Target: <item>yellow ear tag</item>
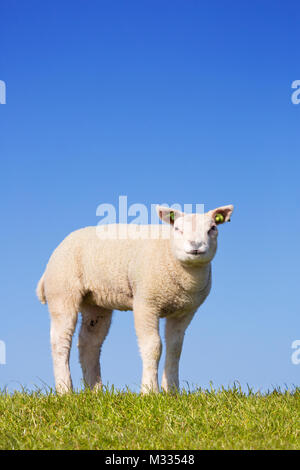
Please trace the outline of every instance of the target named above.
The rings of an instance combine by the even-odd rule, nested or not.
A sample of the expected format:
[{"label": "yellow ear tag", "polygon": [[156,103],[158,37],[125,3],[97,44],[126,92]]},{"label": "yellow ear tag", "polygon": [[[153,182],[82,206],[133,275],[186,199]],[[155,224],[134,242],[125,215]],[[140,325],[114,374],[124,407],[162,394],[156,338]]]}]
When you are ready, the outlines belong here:
[{"label": "yellow ear tag", "polygon": [[225,219],[224,220],[224,216],[221,213],[217,213],[219,214],[216,214],[215,218],[215,222],[218,224],[223,223]]},{"label": "yellow ear tag", "polygon": [[170,212],[170,219],[173,223],[175,219],[175,217],[174,212]]}]

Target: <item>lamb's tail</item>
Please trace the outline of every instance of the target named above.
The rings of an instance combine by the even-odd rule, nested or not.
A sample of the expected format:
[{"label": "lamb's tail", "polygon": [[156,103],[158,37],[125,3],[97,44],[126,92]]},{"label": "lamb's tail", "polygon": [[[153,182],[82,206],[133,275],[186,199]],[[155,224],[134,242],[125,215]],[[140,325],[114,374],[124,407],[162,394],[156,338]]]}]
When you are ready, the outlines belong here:
[{"label": "lamb's tail", "polygon": [[44,279],[45,273],[44,273],[39,281],[37,286],[36,291],[37,296],[42,304],[46,304],[47,302],[45,294],[44,283]]}]

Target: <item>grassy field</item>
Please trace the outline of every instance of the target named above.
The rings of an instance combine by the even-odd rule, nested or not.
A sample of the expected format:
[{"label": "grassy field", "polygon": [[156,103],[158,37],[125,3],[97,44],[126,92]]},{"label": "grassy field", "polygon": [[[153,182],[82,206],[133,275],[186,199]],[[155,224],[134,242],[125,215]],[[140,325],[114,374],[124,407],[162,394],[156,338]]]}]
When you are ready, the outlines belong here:
[{"label": "grassy field", "polygon": [[239,389],[235,389],[216,391],[200,390],[173,395],[162,394],[143,396],[129,392],[106,391],[95,393],[87,391],[61,396],[51,393],[32,392],[28,393],[0,394],[0,449],[185,449],[300,449],[300,389],[282,392],[276,391],[263,395],[256,393],[242,393]]}]

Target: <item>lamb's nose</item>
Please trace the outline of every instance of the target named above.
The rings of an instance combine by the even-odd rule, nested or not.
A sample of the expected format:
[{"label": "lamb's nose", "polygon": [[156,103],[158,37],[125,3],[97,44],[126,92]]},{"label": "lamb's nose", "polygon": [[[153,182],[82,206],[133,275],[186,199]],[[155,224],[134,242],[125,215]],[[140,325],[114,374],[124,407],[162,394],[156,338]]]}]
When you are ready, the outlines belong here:
[{"label": "lamb's nose", "polygon": [[204,253],[206,250],[205,244],[203,242],[199,242],[191,241],[189,242],[192,249],[200,253]]},{"label": "lamb's nose", "polygon": [[202,248],[200,247],[204,244],[201,242],[189,241],[191,242],[189,242],[191,246],[193,249],[197,249]]}]

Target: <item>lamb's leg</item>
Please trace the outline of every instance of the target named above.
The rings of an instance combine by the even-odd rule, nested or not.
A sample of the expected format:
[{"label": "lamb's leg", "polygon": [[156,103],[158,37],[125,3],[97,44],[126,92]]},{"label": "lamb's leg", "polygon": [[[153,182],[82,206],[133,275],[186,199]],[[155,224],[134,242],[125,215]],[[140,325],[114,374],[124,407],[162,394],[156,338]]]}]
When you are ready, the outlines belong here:
[{"label": "lamb's leg", "polygon": [[73,334],[76,326],[78,313],[73,307],[67,307],[64,303],[58,302],[60,303],[50,304],[49,308],[51,316],[51,325],[50,334],[54,372],[57,393],[64,393],[72,390],[72,382],[70,373],[69,362],[70,351],[71,347]]},{"label": "lamb's leg", "polygon": [[165,365],[162,380],[162,388],[166,391],[172,391],[179,389],[179,363],[185,331],[190,322],[193,317],[194,313],[191,313],[182,317],[171,317],[166,319],[165,331],[166,347],[166,352]]},{"label": "lamb's leg", "polygon": [[80,363],[82,367],[84,383],[87,387],[98,389],[102,387],[101,375],[101,371],[99,359],[102,345],[107,334],[111,323],[112,311],[92,305],[85,304],[81,306],[82,318],[82,322],[78,341]]},{"label": "lamb's leg", "polygon": [[159,392],[158,381],[158,366],[161,354],[162,346],[159,334],[159,319],[157,315],[142,306],[134,307],[134,313],[135,327],[143,364],[143,371],[141,389],[141,393],[155,392]]}]

